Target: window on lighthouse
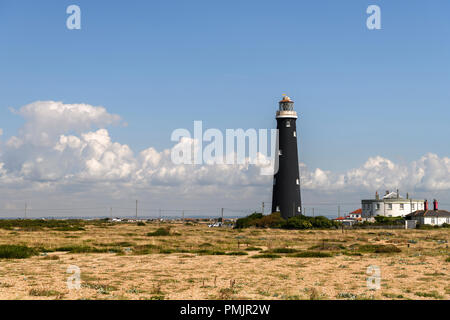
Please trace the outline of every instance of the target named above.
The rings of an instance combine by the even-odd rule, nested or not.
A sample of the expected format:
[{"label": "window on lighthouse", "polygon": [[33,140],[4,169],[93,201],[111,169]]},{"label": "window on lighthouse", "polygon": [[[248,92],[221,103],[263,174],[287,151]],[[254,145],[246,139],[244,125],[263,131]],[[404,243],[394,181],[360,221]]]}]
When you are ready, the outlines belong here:
[{"label": "window on lighthouse", "polygon": [[301,207],[299,206],[298,208],[298,212],[301,212]]},{"label": "window on lighthouse", "polygon": [[296,131],[293,131],[293,137],[296,137]]},{"label": "window on lighthouse", "polygon": [[290,121],[288,121],[290,120],[286,121],[286,127],[291,127]]},{"label": "window on lighthouse", "polygon": [[300,183],[299,184],[299,179],[296,179],[296,184],[299,185]]},{"label": "window on lighthouse", "polygon": [[278,153],[280,157],[282,154],[282,150],[279,150]]}]

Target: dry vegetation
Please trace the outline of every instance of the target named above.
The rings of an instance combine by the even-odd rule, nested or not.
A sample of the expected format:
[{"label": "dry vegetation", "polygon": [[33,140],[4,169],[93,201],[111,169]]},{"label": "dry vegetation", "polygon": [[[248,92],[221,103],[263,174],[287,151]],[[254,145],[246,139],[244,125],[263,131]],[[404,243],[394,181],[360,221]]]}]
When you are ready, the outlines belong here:
[{"label": "dry vegetation", "polygon": [[[446,299],[450,299],[449,252],[448,246],[449,229],[427,230],[345,230],[307,230],[303,231],[264,229],[235,230],[224,228],[209,228],[205,225],[183,225],[179,223],[155,223],[143,225],[95,223],[59,228],[28,228],[14,227],[0,230],[0,253],[5,254],[0,260],[0,299]],[[366,286],[367,266],[378,265],[381,270],[381,290],[371,290]],[[81,270],[82,289],[67,289],[66,280],[71,275],[65,272],[69,265],[77,265]],[[22,259],[17,259],[16,253],[26,252]]]}]

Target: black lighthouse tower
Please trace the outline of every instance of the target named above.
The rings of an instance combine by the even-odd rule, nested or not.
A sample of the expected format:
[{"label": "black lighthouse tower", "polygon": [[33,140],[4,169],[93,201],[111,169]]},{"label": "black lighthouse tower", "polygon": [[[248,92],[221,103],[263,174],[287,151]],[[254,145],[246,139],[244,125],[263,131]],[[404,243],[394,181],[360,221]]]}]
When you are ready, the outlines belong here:
[{"label": "black lighthouse tower", "polygon": [[296,126],[297,114],[294,110],[294,103],[289,97],[285,96],[279,103],[279,109],[276,114],[278,134],[278,157],[276,157],[276,168],[273,184],[272,212],[281,212],[281,216],[285,219],[302,214],[299,169],[297,141],[297,133]]}]

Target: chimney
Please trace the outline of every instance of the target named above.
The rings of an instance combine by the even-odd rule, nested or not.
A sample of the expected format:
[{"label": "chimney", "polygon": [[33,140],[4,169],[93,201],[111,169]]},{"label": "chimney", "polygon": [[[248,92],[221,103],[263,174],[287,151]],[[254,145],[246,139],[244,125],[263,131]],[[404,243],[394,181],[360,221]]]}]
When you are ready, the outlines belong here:
[{"label": "chimney", "polygon": [[409,199],[409,193],[407,193],[407,197],[405,198]]},{"label": "chimney", "polygon": [[435,198],[433,202],[434,210],[434,211],[438,211],[438,202]]},{"label": "chimney", "polygon": [[397,198],[401,197],[400,196],[399,193],[399,189],[397,189]]},{"label": "chimney", "polygon": [[428,211],[429,210],[428,201],[429,200],[425,200],[424,205],[424,211]]},{"label": "chimney", "polygon": [[386,190],[386,195],[388,195],[390,193],[389,190]]},{"label": "chimney", "polygon": [[376,191],[376,195],[375,196],[376,200],[379,200],[380,198],[378,192],[379,191]]}]

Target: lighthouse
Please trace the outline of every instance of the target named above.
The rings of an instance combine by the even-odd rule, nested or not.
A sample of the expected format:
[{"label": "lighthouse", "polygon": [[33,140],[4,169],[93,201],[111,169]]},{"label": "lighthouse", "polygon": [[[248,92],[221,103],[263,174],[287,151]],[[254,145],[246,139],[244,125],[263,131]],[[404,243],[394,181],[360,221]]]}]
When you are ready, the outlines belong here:
[{"label": "lighthouse", "polygon": [[280,212],[282,217],[285,219],[302,214],[299,169],[297,141],[297,133],[296,126],[297,114],[294,110],[294,102],[289,97],[284,95],[282,99],[279,103],[279,109],[276,113],[277,126],[278,132],[278,155],[276,158],[278,170],[274,175],[273,184],[272,212]]}]

